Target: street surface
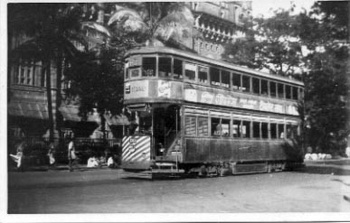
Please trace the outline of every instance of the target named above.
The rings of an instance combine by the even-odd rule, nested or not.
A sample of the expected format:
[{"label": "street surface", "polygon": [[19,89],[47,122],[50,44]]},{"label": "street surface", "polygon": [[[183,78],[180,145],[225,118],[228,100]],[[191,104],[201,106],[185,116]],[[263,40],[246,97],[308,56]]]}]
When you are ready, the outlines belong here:
[{"label": "street surface", "polygon": [[203,178],[151,180],[126,178],[122,170],[105,168],[101,169],[70,172],[63,170],[17,172],[8,172],[8,214],[28,214],[37,213],[41,214],[58,213],[238,213],[299,212],[350,212],[350,162],[348,161],[342,163],[336,162],[316,162],[306,163],[307,167],[297,172],[282,172],[267,174],[256,174],[209,178]]}]

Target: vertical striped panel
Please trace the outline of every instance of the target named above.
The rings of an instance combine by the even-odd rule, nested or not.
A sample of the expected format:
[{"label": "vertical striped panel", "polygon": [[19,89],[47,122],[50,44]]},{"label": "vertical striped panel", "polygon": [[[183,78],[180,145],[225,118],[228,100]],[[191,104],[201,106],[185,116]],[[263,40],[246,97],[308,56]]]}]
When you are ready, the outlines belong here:
[{"label": "vertical striped panel", "polygon": [[122,162],[127,163],[131,163],[129,162],[135,163],[142,162],[146,162],[150,161],[151,145],[150,140],[150,136],[129,136],[123,138],[122,147]]}]

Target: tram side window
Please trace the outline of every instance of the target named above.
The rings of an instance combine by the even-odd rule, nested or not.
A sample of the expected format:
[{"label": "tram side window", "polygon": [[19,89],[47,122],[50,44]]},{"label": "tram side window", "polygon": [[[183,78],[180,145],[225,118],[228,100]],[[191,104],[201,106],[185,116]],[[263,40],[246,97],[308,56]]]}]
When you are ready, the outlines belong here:
[{"label": "tram side window", "polygon": [[159,60],[159,76],[162,77],[170,77],[171,75],[171,58],[167,57],[160,57]]},{"label": "tram side window", "polygon": [[221,73],[221,86],[228,88],[230,87],[230,73],[228,71],[222,70]]},{"label": "tram side window", "polygon": [[297,127],[296,125],[288,124],[286,127],[287,134],[287,138],[290,139],[295,138],[295,137],[297,134]]},{"label": "tram side window", "polygon": [[174,72],[173,77],[178,79],[181,78],[182,78],[183,69],[182,62],[182,61],[178,59],[174,59]]},{"label": "tram side window", "polygon": [[207,67],[203,67],[199,66],[198,69],[198,74],[199,82],[204,83],[208,83],[208,69]]},{"label": "tram side window", "polygon": [[258,94],[260,93],[260,79],[256,78],[254,78],[252,79],[253,89],[253,93]]},{"label": "tram side window", "polygon": [[276,82],[270,82],[270,93],[271,97],[276,97],[277,96],[276,89]]},{"label": "tram side window", "polygon": [[284,98],[284,85],[280,83],[278,83],[278,97],[280,98]]},{"label": "tram side window", "polygon": [[276,139],[277,137],[277,124],[275,123],[271,123],[270,125],[270,129],[271,137],[272,139]]},{"label": "tram side window", "polygon": [[142,76],[155,76],[156,66],[156,58],[154,57],[146,57],[142,59],[142,67],[143,69]]},{"label": "tram side window", "polygon": [[206,117],[198,117],[198,136],[208,136],[208,128],[209,130],[208,122],[208,118]]},{"label": "tram side window", "polygon": [[139,77],[140,71],[139,73],[139,68],[135,68],[133,69],[129,69],[130,73],[130,77],[132,78]]},{"label": "tram side window", "polygon": [[185,134],[188,135],[196,135],[196,117],[194,116],[186,116],[185,121],[186,125],[185,123]]},{"label": "tram side window", "polygon": [[298,100],[299,96],[298,98],[298,88],[296,87],[292,87],[292,99],[297,100]]},{"label": "tram side window", "polygon": [[243,75],[242,80],[242,90],[246,92],[250,92],[250,77],[248,76]]},{"label": "tram side window", "polygon": [[232,81],[233,89],[235,90],[239,90],[241,87],[241,76],[240,74],[232,73]]},{"label": "tram side window", "polygon": [[285,138],[284,131],[284,124],[278,124],[278,138],[282,139]]},{"label": "tram side window", "polygon": [[250,138],[250,121],[243,121],[242,125],[241,132],[243,138]]},{"label": "tram side window", "polygon": [[262,123],[261,126],[261,134],[263,139],[269,138],[268,137],[268,123]]},{"label": "tram side window", "polygon": [[218,118],[211,118],[211,135],[214,136],[220,136],[222,132],[222,128],[220,123],[220,119]]},{"label": "tram side window", "polygon": [[222,119],[221,122],[222,134],[220,135],[227,137],[231,136],[230,135],[230,120],[228,119]]},{"label": "tram side window", "polygon": [[253,122],[253,138],[260,138],[260,123],[258,122]]},{"label": "tram side window", "polygon": [[261,80],[261,94],[264,95],[268,95],[268,81],[266,80]]},{"label": "tram side window", "polygon": [[233,123],[233,128],[232,126],[233,133],[233,137],[235,137],[236,138],[241,136],[241,121],[237,120],[234,120]]},{"label": "tram side window", "polygon": [[129,79],[129,68],[126,68],[125,71],[125,79]]},{"label": "tram side window", "polygon": [[287,85],[285,87],[286,94],[286,98],[288,99],[292,99],[292,97],[291,86]]},{"label": "tram side window", "polygon": [[184,78],[187,80],[195,81],[193,80],[195,80],[196,70],[196,65],[189,63],[185,63],[185,73],[184,77],[185,76]]},{"label": "tram side window", "polygon": [[220,70],[216,68],[212,68],[211,66],[210,71],[210,82],[211,84],[216,86],[220,86]]}]

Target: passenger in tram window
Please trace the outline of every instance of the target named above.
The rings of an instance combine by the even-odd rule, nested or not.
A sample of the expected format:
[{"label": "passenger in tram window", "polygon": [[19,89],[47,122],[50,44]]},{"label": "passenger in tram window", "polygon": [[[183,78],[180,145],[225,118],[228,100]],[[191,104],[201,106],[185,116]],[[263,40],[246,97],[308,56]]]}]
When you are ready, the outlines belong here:
[{"label": "passenger in tram window", "polygon": [[284,137],[284,132],[281,132],[280,137],[282,140]]}]

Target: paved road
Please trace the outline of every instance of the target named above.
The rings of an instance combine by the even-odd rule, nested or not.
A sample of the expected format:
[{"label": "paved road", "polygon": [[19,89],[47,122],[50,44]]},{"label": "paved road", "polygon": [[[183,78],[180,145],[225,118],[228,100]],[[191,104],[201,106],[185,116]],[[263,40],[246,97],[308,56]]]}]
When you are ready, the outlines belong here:
[{"label": "paved road", "polygon": [[122,170],[105,168],[98,170],[69,172],[65,171],[26,172],[22,173],[16,172],[10,172],[8,176],[8,214],[51,213],[231,213],[306,212],[310,213],[321,212],[350,212],[350,163],[330,162],[307,162],[307,167],[303,171],[247,175],[214,178],[196,179],[158,180],[154,181],[133,179],[126,178]]}]

